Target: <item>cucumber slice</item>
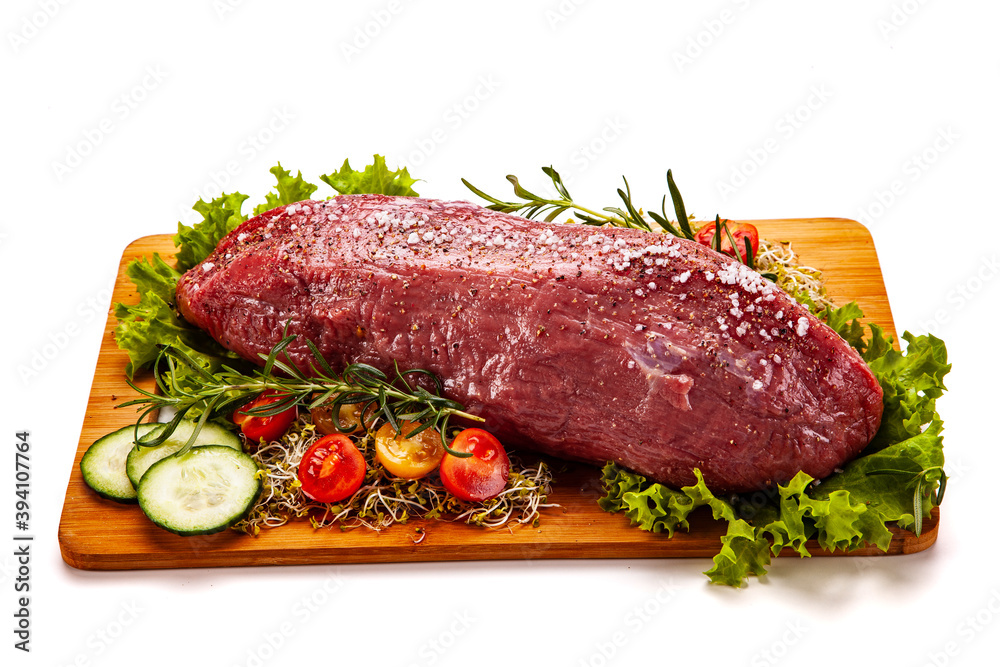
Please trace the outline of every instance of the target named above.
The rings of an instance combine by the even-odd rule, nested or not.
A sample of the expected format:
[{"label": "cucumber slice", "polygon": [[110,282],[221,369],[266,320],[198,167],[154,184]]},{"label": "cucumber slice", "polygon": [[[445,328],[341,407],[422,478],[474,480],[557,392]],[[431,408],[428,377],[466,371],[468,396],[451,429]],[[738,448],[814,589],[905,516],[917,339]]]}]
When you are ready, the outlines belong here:
[{"label": "cucumber slice", "polygon": [[[136,492],[126,473],[126,460],[129,453],[134,447],[134,425],[130,425],[104,436],[94,442],[83,456],[80,466],[84,481],[99,495],[118,502],[129,503],[136,501]],[[158,426],[158,424],[139,424],[139,435],[142,436]]]},{"label": "cucumber slice", "polygon": [[[134,488],[138,488],[142,476],[154,463],[175,453],[187,442],[195,427],[195,421],[182,421],[169,439],[160,445],[153,447],[134,447],[128,454],[126,464],[126,473]],[[242,444],[239,436],[219,425],[206,422],[193,446],[220,445],[242,451]]]},{"label": "cucumber slice", "polygon": [[222,445],[194,446],[184,455],[165,458],[153,464],[142,477],[138,489],[138,503],[150,521],[169,531],[184,536],[210,534],[226,529],[247,515],[260,495],[262,488],[261,480],[257,478],[258,466],[252,458],[241,451]]}]

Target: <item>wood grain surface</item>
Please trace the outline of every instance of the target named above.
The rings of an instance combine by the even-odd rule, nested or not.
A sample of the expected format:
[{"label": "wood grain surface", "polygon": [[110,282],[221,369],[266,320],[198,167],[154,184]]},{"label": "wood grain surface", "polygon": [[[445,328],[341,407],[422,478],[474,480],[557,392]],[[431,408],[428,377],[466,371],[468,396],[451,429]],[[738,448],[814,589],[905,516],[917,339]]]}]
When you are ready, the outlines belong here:
[{"label": "wood grain surface", "polygon": [[[304,520],[262,532],[257,538],[230,531],[210,536],[180,537],[160,529],[146,519],[137,505],[120,504],[97,497],[84,483],[78,466],[83,453],[98,437],[131,423],[136,415],[131,409],[117,410],[113,406],[136,396],[123,379],[128,356],[118,349],[113,338],[115,318],[109,313],[86,413],[61,516],[58,537],[64,561],[76,568],[97,570],[294,564],[556,558],[709,557],[717,554],[725,527],[700,510],[692,515],[690,531],[670,539],[633,528],[623,516],[604,513],[595,502],[602,495],[598,469],[584,465],[555,463],[558,470],[550,501],[561,506],[545,510],[539,527],[521,526],[496,530],[443,522],[416,520],[378,533],[363,528],[345,532],[338,529],[315,530]],[[829,292],[838,303],[856,300],[870,320],[895,331],[876,253],[870,235],[859,223],[843,219],[755,220],[763,239],[791,242],[802,262],[824,271]],[[134,287],[123,273],[131,260],[157,252],[171,262],[174,249],[169,234],[140,238],[124,250],[112,302],[136,302]],[[937,538],[938,514],[936,509],[920,536],[896,529],[888,554],[907,554],[927,549]],[[867,548],[849,555],[884,555],[876,548]],[[814,541],[807,545],[813,555],[826,555]],[[418,545],[418,528],[426,533]]]}]

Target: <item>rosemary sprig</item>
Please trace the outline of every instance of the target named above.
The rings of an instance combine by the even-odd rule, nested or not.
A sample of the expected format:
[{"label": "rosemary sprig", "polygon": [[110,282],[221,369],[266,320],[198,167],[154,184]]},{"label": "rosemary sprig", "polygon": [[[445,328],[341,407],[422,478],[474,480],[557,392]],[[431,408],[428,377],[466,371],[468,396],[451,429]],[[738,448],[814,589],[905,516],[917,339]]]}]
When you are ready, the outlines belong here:
[{"label": "rosemary sprig", "polygon": [[[514,194],[523,201],[507,202],[487,194],[463,178],[462,182],[473,192],[490,203],[486,208],[505,213],[517,213],[532,220],[545,213],[544,221],[551,222],[564,212],[572,210],[575,217],[584,224],[597,225],[607,225],[639,229],[646,231],[660,231],[691,240],[695,240],[695,233],[691,226],[684,202],[670,170],[667,171],[668,192],[673,206],[676,222],[672,222],[666,210],[667,195],[662,196],[660,213],[652,210],[645,212],[633,202],[632,194],[627,179],[623,178],[625,189],[616,190],[625,207],[606,207],[600,212],[584,207],[573,200],[558,172],[550,166],[541,169],[550,178],[559,198],[546,198],[526,190],[515,175],[508,175],[507,179],[514,187]],[[754,258],[749,242],[746,238],[746,253],[740,251],[727,225],[720,223],[720,217],[716,216],[716,229],[711,246],[721,253],[721,240],[726,237],[730,241],[737,259],[754,269]],[[646,215],[660,228],[655,230]],[[771,274],[765,274],[767,278],[774,279]]]},{"label": "rosemary sprig", "polygon": [[[514,195],[522,200],[518,202],[506,202],[486,194],[463,178],[462,182],[476,194],[491,203],[486,208],[505,213],[518,213],[531,220],[545,213],[544,221],[550,222],[563,213],[572,210],[575,217],[585,224],[618,226],[653,231],[651,224],[643,214],[642,209],[634,204],[628,180],[623,177],[625,188],[616,190],[625,207],[605,207],[600,212],[586,207],[574,201],[561,177],[552,166],[541,169],[550,178],[559,198],[546,198],[526,190],[515,175],[508,175],[507,179],[514,186]],[[662,215],[650,211],[649,216],[662,230],[677,236],[693,239],[694,234],[690,227],[680,193],[673,181],[672,173],[668,169],[667,178],[670,195],[676,215],[680,216],[675,226],[669,219],[665,209],[666,194],[661,204]]]},{"label": "rosemary sprig", "polygon": [[[154,393],[127,382],[143,397],[120,404],[116,407],[137,406],[141,412],[136,426],[152,411],[167,407],[175,409],[174,418],[161,429],[154,430],[142,437],[136,432],[136,443],[141,446],[157,446],[167,440],[187,413],[193,410],[201,412],[199,424],[183,451],[192,445],[202,424],[209,418],[229,414],[266,390],[275,391],[276,402],[246,410],[247,414],[261,416],[275,415],[293,406],[301,406],[310,410],[320,406],[329,406],[335,415],[343,405],[361,404],[361,414],[375,413],[399,434],[403,420],[421,424],[409,436],[429,428],[438,428],[444,448],[454,456],[466,457],[470,454],[453,450],[447,444],[448,421],[454,416],[481,422],[481,417],[464,412],[462,405],[441,395],[443,388],[438,378],[427,370],[417,369],[402,371],[396,366],[391,376],[367,364],[355,363],[338,373],[331,368],[311,341],[306,341],[312,355],[310,376],[279,357],[295,339],[296,335],[286,335],[267,355],[259,354],[265,365],[246,374],[229,366],[214,374],[208,372],[182,350],[164,346],[153,366],[153,374],[160,393]],[[414,377],[424,377],[435,387],[433,392],[413,382]]]}]

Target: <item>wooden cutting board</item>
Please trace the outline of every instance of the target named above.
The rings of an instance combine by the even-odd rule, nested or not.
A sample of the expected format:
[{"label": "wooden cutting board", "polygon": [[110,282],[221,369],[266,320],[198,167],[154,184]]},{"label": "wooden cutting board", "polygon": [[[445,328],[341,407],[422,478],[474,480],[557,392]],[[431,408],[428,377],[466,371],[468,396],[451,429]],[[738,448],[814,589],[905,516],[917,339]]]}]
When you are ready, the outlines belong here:
[{"label": "wooden cutting board", "polygon": [[[58,535],[63,559],[73,567],[93,570],[334,563],[559,558],[709,557],[717,554],[725,527],[700,510],[692,515],[689,532],[676,534],[672,540],[631,527],[624,516],[605,513],[595,503],[602,493],[598,468],[569,463],[557,473],[550,501],[561,507],[544,510],[540,525],[490,530],[462,524],[416,520],[378,533],[364,528],[345,532],[338,529],[314,529],[305,521],[263,531],[256,538],[231,531],[209,536],[180,537],[160,529],[146,519],[137,505],[123,505],[97,497],[84,483],[78,465],[83,454],[94,440],[133,421],[136,415],[131,409],[115,410],[114,406],[137,395],[123,380],[127,356],[117,348],[113,336],[115,318],[109,313],[79,444],[67,490]],[[859,223],[844,219],[755,220],[762,237],[774,241],[790,241],[804,263],[824,271],[829,293],[839,303],[857,300],[869,320],[895,331],[876,252],[870,235]],[[112,302],[134,303],[138,297],[123,270],[133,259],[156,252],[171,262],[174,250],[170,235],[142,237],[127,247],[120,264]],[[888,554],[912,553],[928,548],[937,538],[938,518],[937,509],[920,536],[896,529]],[[884,555],[876,548],[867,548],[849,555]],[[814,541],[807,545],[813,555],[826,555]]]}]

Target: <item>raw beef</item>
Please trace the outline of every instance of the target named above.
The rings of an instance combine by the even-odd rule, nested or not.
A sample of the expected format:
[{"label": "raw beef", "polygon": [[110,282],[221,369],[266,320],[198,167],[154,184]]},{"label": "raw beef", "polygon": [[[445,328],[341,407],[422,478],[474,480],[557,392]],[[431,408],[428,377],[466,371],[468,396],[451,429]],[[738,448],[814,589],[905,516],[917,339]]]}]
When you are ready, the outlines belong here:
[{"label": "raw beef", "polygon": [[212,255],[185,275],[177,288],[179,311],[225,346],[256,362],[279,341],[286,323],[299,338],[288,357],[305,369],[309,353],[302,338],[310,338],[334,367],[362,361],[381,368],[424,368],[442,377],[447,394],[487,420],[484,425],[508,445],[595,464],[613,460],[658,481],[676,485],[692,484],[697,467],[715,492],[748,491],[787,481],[799,470],[822,479],[863,449],[879,427],[882,409],[881,388],[858,354],[832,331],[774,285],[740,263],[691,241],[636,230],[531,221],[461,202],[359,195],[287,205],[249,220],[225,238]]}]

